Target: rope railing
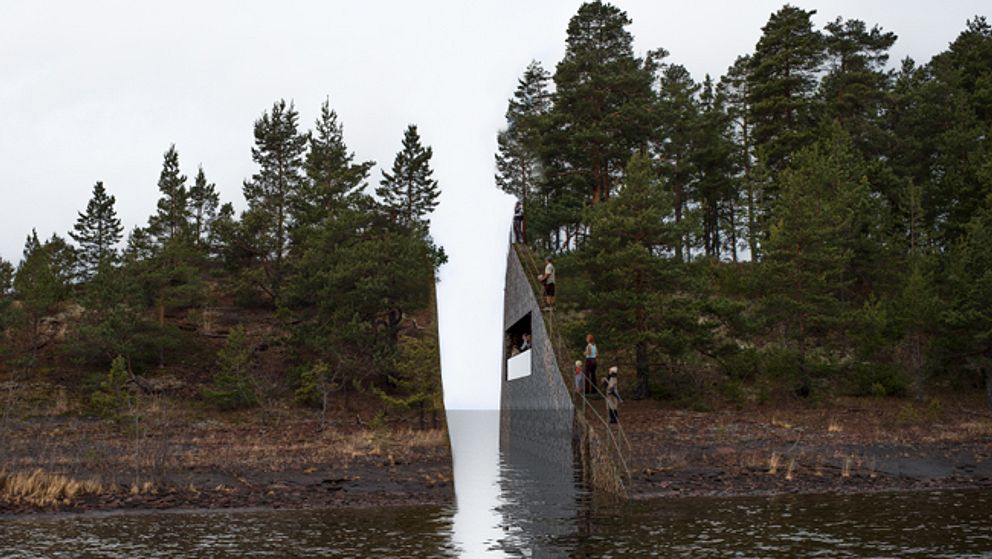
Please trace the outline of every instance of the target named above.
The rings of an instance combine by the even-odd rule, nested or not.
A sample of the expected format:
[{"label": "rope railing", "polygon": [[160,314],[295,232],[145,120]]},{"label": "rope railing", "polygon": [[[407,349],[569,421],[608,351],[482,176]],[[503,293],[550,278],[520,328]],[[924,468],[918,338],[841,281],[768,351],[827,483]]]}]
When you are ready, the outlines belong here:
[{"label": "rope railing", "polygon": [[[604,426],[618,462],[622,469],[621,473],[628,484],[632,478],[628,465],[629,460],[621,447],[621,440],[630,454],[632,448],[631,444],[621,424],[616,422],[616,432],[611,428],[609,423],[590,401],[584,390],[580,392],[568,391],[580,398],[583,416],[587,415],[586,410],[591,411],[593,416]],[[525,246],[516,243],[518,257],[524,266],[528,280],[540,302],[543,293],[535,278],[541,272],[537,262],[532,252]],[[568,349],[554,319],[554,311],[553,306],[549,311],[549,320],[545,321],[551,343],[559,363],[569,363]],[[596,384],[589,383],[593,388],[605,401],[606,396]],[[570,385],[568,376],[560,369],[567,386]]]}]

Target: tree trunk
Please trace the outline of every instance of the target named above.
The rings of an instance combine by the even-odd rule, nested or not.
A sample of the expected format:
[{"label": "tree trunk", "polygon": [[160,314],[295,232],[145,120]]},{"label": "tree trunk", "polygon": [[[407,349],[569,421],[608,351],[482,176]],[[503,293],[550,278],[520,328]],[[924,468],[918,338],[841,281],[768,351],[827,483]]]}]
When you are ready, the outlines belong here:
[{"label": "tree trunk", "polygon": [[643,399],[648,398],[650,394],[649,383],[649,375],[648,352],[647,342],[641,341],[636,344],[635,355],[637,384],[633,398],[636,399]]}]

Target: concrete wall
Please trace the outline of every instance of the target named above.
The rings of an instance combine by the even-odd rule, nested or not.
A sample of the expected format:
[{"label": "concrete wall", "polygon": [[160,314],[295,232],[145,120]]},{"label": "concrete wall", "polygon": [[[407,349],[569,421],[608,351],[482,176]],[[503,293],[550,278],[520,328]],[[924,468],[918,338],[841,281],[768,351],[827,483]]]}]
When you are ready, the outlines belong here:
[{"label": "concrete wall", "polygon": [[508,253],[504,299],[504,330],[531,312],[531,326],[533,341],[531,360],[532,371],[529,376],[507,381],[507,364],[504,356],[502,372],[501,395],[501,449],[512,454],[530,454],[567,469],[567,475],[572,475],[574,457],[572,449],[574,407],[553,350],[538,301],[515,251],[511,248]]}]

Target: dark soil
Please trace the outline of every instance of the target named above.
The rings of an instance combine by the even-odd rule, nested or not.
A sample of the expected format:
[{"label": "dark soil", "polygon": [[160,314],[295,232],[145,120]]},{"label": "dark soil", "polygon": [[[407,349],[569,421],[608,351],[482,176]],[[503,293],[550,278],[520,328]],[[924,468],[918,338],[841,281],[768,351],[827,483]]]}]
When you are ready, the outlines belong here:
[{"label": "dark soil", "polygon": [[[450,448],[445,427],[420,429],[418,420],[409,417],[382,422],[353,411],[336,408],[323,429],[317,411],[289,404],[225,413],[170,399],[158,398],[142,401],[138,422],[126,418],[118,422],[89,418],[70,411],[41,415],[0,418],[0,474],[28,474],[38,470],[80,481],[96,481],[99,491],[55,498],[43,504],[33,504],[6,491],[0,475],[0,514],[36,512],[149,509],[274,508],[328,508],[444,504],[453,500]],[[352,402],[360,412],[362,401]]]},{"label": "dark soil", "polygon": [[633,498],[710,495],[715,496],[761,495],[793,493],[845,493],[992,488],[992,421],[980,397],[950,407],[936,399],[924,404],[902,399],[852,398],[816,406],[797,404],[769,409],[717,412],[694,412],[675,410],[654,402],[626,402],[622,410],[623,427],[631,443],[630,467],[632,475],[630,491]]}]

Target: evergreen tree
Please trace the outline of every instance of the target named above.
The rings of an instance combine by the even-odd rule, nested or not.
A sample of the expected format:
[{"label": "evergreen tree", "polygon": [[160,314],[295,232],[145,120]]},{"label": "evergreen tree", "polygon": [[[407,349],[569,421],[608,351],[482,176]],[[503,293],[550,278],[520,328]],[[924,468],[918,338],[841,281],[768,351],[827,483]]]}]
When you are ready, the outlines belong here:
[{"label": "evergreen tree", "polygon": [[399,357],[397,363],[397,374],[390,377],[391,384],[395,387],[394,393],[390,394],[381,389],[374,389],[375,394],[388,405],[402,409],[413,409],[417,411],[420,430],[427,428],[427,414],[431,415],[433,428],[438,427],[438,412],[443,409],[438,342],[436,336],[426,335],[422,337],[403,336],[400,341]]},{"label": "evergreen tree", "polygon": [[247,236],[251,239],[253,255],[261,266],[254,278],[254,283],[269,295],[274,304],[278,302],[284,280],[285,268],[284,262],[289,249],[289,232],[294,223],[291,203],[297,196],[304,181],[302,173],[308,135],[298,131],[298,114],[291,102],[288,106],[284,99],[273,103],[273,108],[254,123],[255,145],[252,149],[252,156],[259,169],[244,185],[243,192],[249,207],[243,220]]},{"label": "evergreen tree", "polygon": [[385,379],[394,369],[400,327],[407,314],[424,308],[429,305],[436,268],[443,262],[443,254],[421,235],[411,235],[408,229],[392,222],[374,209],[370,200],[363,200],[359,206],[342,210],[335,219],[324,222],[308,238],[295,262],[296,270],[287,289],[286,306],[294,312],[293,338],[301,354],[326,363],[347,386]]},{"label": "evergreen tree", "polygon": [[941,317],[946,331],[943,340],[948,364],[962,366],[983,371],[989,409],[992,413],[992,253],[988,250],[992,243],[992,196],[988,196],[984,209],[977,213],[950,255],[946,275],[946,297],[950,303]]},{"label": "evergreen tree", "polygon": [[26,239],[22,260],[18,267],[13,280],[13,285],[20,309],[26,321],[27,348],[30,352],[31,363],[36,367],[38,363],[38,352],[48,341],[42,338],[41,320],[55,309],[68,295],[75,265],[70,247],[62,239],[55,235],[43,244],[40,240],[35,230]]},{"label": "evergreen tree", "polygon": [[676,292],[677,267],[672,259],[660,256],[674,251],[679,233],[666,218],[673,212],[672,196],[657,184],[649,158],[636,153],[628,165],[626,183],[608,203],[598,206],[591,219],[590,236],[578,254],[591,282],[593,312],[590,327],[599,334],[601,343],[622,351],[634,350],[637,382],[634,397],[643,398],[649,395],[650,362],[652,352],[664,343],[665,329],[659,320],[669,324],[676,315],[669,296]]},{"label": "evergreen tree", "polygon": [[707,75],[703,83],[699,101],[700,107],[696,146],[694,150],[694,164],[697,175],[697,195],[702,217],[704,254],[720,259],[723,249],[729,250],[733,261],[738,259],[738,234],[741,229],[739,221],[738,172],[737,148],[734,143],[732,127],[732,117],[728,112],[724,95]]},{"label": "evergreen tree", "polygon": [[243,328],[239,326],[231,330],[224,347],[217,353],[217,362],[219,370],[214,376],[211,384],[202,390],[202,394],[208,402],[222,410],[231,410],[252,407],[258,404],[258,397],[251,374],[252,356],[252,349]]},{"label": "evergreen tree", "polygon": [[321,107],[321,113],[315,124],[315,132],[310,135],[305,165],[307,180],[303,181],[299,192],[294,201],[294,213],[297,228],[304,229],[320,223],[354,196],[363,192],[367,187],[367,180],[371,169],[374,165],[374,161],[355,162],[355,154],[347,149],[343,136],[343,126],[339,123],[337,113],[330,108],[329,100],[325,100]]},{"label": "evergreen tree", "polygon": [[[631,35],[627,29],[631,22],[626,13],[615,6],[598,1],[583,3],[568,24],[565,56],[557,66],[554,76],[556,88],[545,148],[549,159],[548,177],[554,189],[573,191],[582,202],[596,204],[608,198],[633,152],[644,147],[654,130],[652,115],[653,95],[651,88],[653,79],[652,66],[634,55]],[[577,223],[581,216],[576,213],[570,221]],[[572,211],[581,212],[581,205]]]},{"label": "evergreen tree", "polygon": [[751,59],[749,93],[754,124],[753,135],[756,147],[762,149],[770,168],[777,171],[786,167],[791,155],[811,142],[818,117],[814,99],[818,82],[818,76],[824,57],[823,37],[813,26],[811,19],[816,10],[807,11],[787,4],[769,18]]},{"label": "evergreen tree", "polygon": [[186,185],[187,177],[180,172],[178,154],[174,143],[165,153],[163,157],[163,164],[159,179],[158,186],[161,196],[157,204],[156,212],[149,220],[149,231],[156,239],[160,246],[173,239],[188,240],[189,228],[189,195]]},{"label": "evergreen tree", "polygon": [[[12,292],[15,269],[13,265],[0,257],[0,332],[6,332],[9,327],[13,326],[16,322],[13,301]],[[0,344],[0,359],[6,358],[13,348],[9,347],[11,344]]]},{"label": "evergreen tree", "polygon": [[210,247],[210,240],[213,234],[213,227],[217,217],[219,202],[219,195],[216,190],[215,184],[208,182],[202,164],[198,169],[193,185],[189,188],[188,197],[188,213],[190,218],[191,238],[196,245],[202,248]]},{"label": "evergreen tree", "polygon": [[497,135],[498,150],[496,154],[496,183],[498,187],[517,198],[524,207],[525,230],[532,213],[540,213],[545,200],[540,200],[541,204],[534,204],[543,184],[543,168],[541,160],[541,134],[545,120],[551,108],[551,95],[548,88],[550,74],[536,61],[532,61],[526,69],[508,105],[506,115],[507,127]]},{"label": "evergreen tree", "polygon": [[886,151],[887,143],[880,121],[886,104],[890,85],[890,77],[885,68],[889,58],[888,51],[898,38],[892,32],[883,32],[877,25],[868,30],[866,24],[859,20],[844,20],[840,17],[826,25],[825,45],[829,69],[820,87],[826,104],[826,116],[838,120],[857,146],[867,157],[874,157]]},{"label": "evergreen tree", "polygon": [[821,140],[796,154],[789,167],[778,176],[780,198],[773,214],[763,267],[764,313],[774,324],[781,325],[785,340],[798,356],[799,380],[808,390],[812,366],[808,361],[810,348],[817,345],[829,347],[830,335],[840,328],[851,303],[850,290],[855,279],[852,269],[866,218],[870,211],[869,189],[863,174],[863,165],[845,133],[836,126],[825,131]]},{"label": "evergreen tree", "polygon": [[747,239],[748,252],[751,259],[757,260],[759,255],[759,239],[761,229],[757,194],[753,187],[759,182],[752,180],[752,172],[756,159],[752,136],[753,132],[753,121],[750,102],[750,72],[751,60],[750,56],[740,56],[720,80],[719,91],[726,103],[726,111],[732,127],[731,133],[736,149],[732,157],[733,165],[737,168],[740,187],[738,198],[744,198],[739,203],[745,208],[746,218],[741,219],[737,227],[740,236]]},{"label": "evergreen tree", "polygon": [[968,21],[966,28],[945,51],[932,59],[927,69],[930,78],[921,89],[916,109],[927,123],[916,135],[932,132],[933,137],[921,141],[923,149],[912,156],[923,158],[930,163],[926,176],[916,182],[924,187],[924,206],[938,242],[948,249],[963,234],[984,203],[984,197],[992,186],[992,178],[983,173],[992,157],[992,37],[992,27],[983,16]]},{"label": "evergreen tree", "polygon": [[11,263],[0,257],[0,300],[5,299],[9,294],[13,286],[13,281],[15,268]]},{"label": "evergreen tree", "polygon": [[115,197],[107,194],[102,182],[98,180],[93,189],[93,194],[87,205],[85,213],[80,212],[73,231],[68,234],[80,245],[77,251],[81,274],[84,280],[91,279],[101,266],[114,263],[117,256],[116,245],[121,241],[123,228],[114,208]]},{"label": "evergreen tree", "polygon": [[[661,140],[656,147],[661,173],[673,194],[673,208],[675,223],[682,226],[688,208],[695,195],[694,190],[697,176],[694,158],[699,124],[699,109],[696,97],[700,87],[694,81],[686,68],[680,65],[668,65],[661,76],[658,106],[660,128],[659,133]],[[683,231],[675,248],[677,259],[687,259],[691,244],[687,228],[683,227]]]},{"label": "evergreen tree", "polygon": [[84,309],[81,319],[71,330],[66,341],[68,352],[79,360],[105,367],[116,355],[124,356],[128,363],[145,357],[143,347],[156,345],[154,336],[144,318],[147,306],[138,285],[133,263],[128,256],[123,267],[114,267],[104,264],[89,282],[79,301]]},{"label": "evergreen tree", "polygon": [[438,182],[434,178],[430,163],[433,154],[431,146],[423,147],[416,125],[409,125],[404,135],[403,148],[396,156],[390,173],[383,171],[383,177],[376,192],[391,220],[401,226],[426,232],[428,216],[437,207],[439,194]]}]

